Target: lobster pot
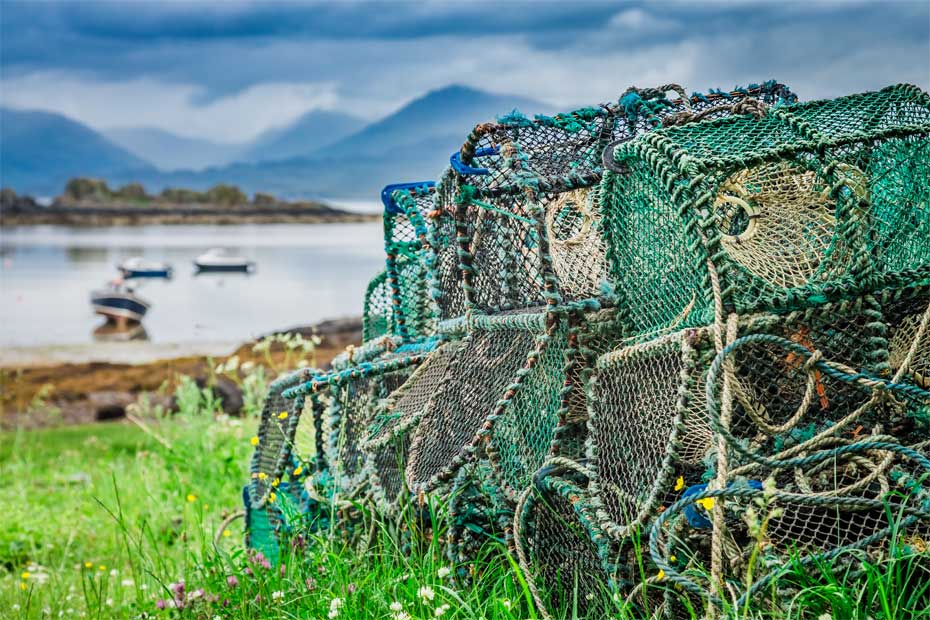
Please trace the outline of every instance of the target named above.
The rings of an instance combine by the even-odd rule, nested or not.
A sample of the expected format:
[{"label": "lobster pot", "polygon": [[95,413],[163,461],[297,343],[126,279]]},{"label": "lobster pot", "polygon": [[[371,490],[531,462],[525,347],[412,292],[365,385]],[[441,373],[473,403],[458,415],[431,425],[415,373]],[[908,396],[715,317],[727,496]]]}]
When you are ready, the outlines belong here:
[{"label": "lobster pot", "polygon": [[928,193],[930,184],[930,97],[915,87],[901,86],[833,100],[781,106],[760,115],[742,115],[710,122],[665,128],[619,146],[611,155],[617,171],[604,175],[602,194],[608,261],[634,334],[710,322],[714,283],[718,281],[724,307],[739,314],[815,305],[831,299],[880,289],[928,272],[930,260]]},{"label": "lobster pot", "polygon": [[495,406],[493,419],[489,419],[485,427],[490,429],[490,438],[486,447],[487,455],[501,491],[512,503],[516,497],[530,482],[532,475],[539,469],[550,452],[562,411],[563,391],[566,384],[566,357],[568,346],[568,326],[566,320],[548,329],[546,334],[539,337],[537,347]]},{"label": "lobster pot", "polygon": [[[453,565],[468,565],[473,563],[482,549],[492,542],[511,543],[510,533],[513,521],[513,503],[502,496],[495,476],[486,460],[480,460],[461,467],[455,478],[449,495],[448,510],[449,527],[446,536],[446,556]],[[460,576],[467,579],[473,575],[464,574]]]},{"label": "lobster pot", "polygon": [[474,317],[473,329],[454,352],[449,364],[452,371],[448,373],[424,412],[413,437],[406,473],[407,483],[414,492],[428,491],[445,482],[450,482],[459,466],[471,457],[482,443],[482,431],[501,400],[517,377],[520,370],[527,366],[529,357],[541,347],[540,339],[545,333],[545,313]]},{"label": "lobster pot", "polygon": [[365,471],[366,455],[361,443],[369,426],[375,418],[381,402],[406,381],[413,369],[411,364],[406,364],[402,367],[377,369],[373,372],[360,372],[343,378],[331,387],[332,397],[324,422],[323,431],[327,439],[324,450],[336,488],[340,490],[344,496],[353,497],[366,480]]},{"label": "lobster pot", "polygon": [[362,336],[363,342],[368,342],[386,335],[390,334],[393,326],[393,307],[391,301],[391,294],[386,271],[382,270],[370,281],[366,290],[363,309]]},{"label": "lobster pot", "polygon": [[703,461],[711,450],[713,436],[705,410],[703,394],[706,367],[712,356],[710,337],[706,330],[683,330],[646,343],[622,347],[598,357],[589,385],[590,418],[588,422],[587,457],[591,472],[589,488],[598,518],[608,534],[621,541],[658,514],[657,508],[674,499],[674,494],[685,486],[699,482],[705,469]]},{"label": "lobster pot", "polygon": [[521,567],[530,584],[536,603],[545,618],[575,617],[572,612],[576,607],[581,618],[603,618],[609,616],[617,574],[604,560],[617,557],[616,546],[599,528],[582,489],[573,482],[559,477],[544,477],[518,507],[514,522],[515,544]]},{"label": "lobster pot", "polygon": [[285,467],[292,457],[293,447],[289,430],[296,417],[298,420],[303,410],[304,399],[296,400],[285,398],[282,392],[304,380],[309,371],[303,370],[286,375],[274,381],[269,387],[262,410],[257,434],[258,440],[250,465],[250,480],[249,484],[250,496],[255,503],[256,508],[263,506],[266,501],[275,479],[280,479]]},{"label": "lobster pot", "polygon": [[930,322],[926,317],[930,307],[930,289],[925,286],[916,288],[884,293],[880,299],[888,326],[889,364],[894,375],[900,374],[900,380],[930,391],[930,324],[922,328],[924,322]]},{"label": "lobster pot", "polygon": [[608,278],[600,208],[595,189],[601,179],[602,154],[606,145],[622,143],[661,124],[725,116],[731,108],[719,106],[721,101],[736,102],[748,99],[773,103],[782,99],[794,100],[794,96],[785,86],[770,82],[731,93],[687,96],[678,88],[681,99],[668,100],[665,92],[630,89],[618,103],[584,108],[550,117],[538,115],[533,121],[516,112],[475,128],[452,161],[458,187],[460,226],[465,234],[466,264],[474,268],[470,302],[486,313],[542,304],[546,287],[567,302],[602,297]]},{"label": "lobster pot", "polygon": [[412,435],[419,421],[450,371],[450,364],[459,343],[447,343],[428,355],[421,365],[414,371],[403,385],[389,395],[383,405],[377,412],[365,438],[364,445],[370,470],[369,477],[376,506],[383,512],[391,514],[402,508],[407,486],[404,476]]},{"label": "lobster pot", "polygon": [[431,335],[435,332],[436,309],[430,294],[430,279],[427,266],[429,250],[427,215],[432,209],[434,197],[432,183],[412,186],[405,185],[391,191],[392,185],[385,188],[384,226],[387,282],[390,288],[393,317],[392,331],[406,341]]}]

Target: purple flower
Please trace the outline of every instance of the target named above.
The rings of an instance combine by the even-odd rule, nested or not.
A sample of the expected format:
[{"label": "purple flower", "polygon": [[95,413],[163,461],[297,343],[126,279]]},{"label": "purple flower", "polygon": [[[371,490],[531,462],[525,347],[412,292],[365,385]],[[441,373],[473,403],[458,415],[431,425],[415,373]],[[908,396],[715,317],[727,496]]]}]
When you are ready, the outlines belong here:
[{"label": "purple flower", "polygon": [[244,574],[248,576],[252,576],[253,574],[252,569],[251,571],[250,567],[245,567],[244,572]]},{"label": "purple flower", "polygon": [[268,570],[272,569],[271,568],[271,564],[263,555],[259,560],[260,565],[265,569]]},{"label": "purple flower", "polygon": [[180,582],[170,584],[169,588],[174,594],[175,598],[182,597],[185,591],[185,584],[183,580],[179,581]]},{"label": "purple flower", "polygon": [[312,590],[316,589],[317,585],[317,583],[315,579],[311,577],[305,580],[306,585],[308,589],[312,591]]},{"label": "purple flower", "polygon": [[239,585],[239,581],[235,575],[229,575],[226,580],[228,587],[233,588],[237,587]]},{"label": "purple flower", "polygon": [[351,595],[355,593],[357,588],[355,584],[350,582],[347,586],[347,593]]},{"label": "purple flower", "polygon": [[282,563],[280,566],[280,576],[283,577],[286,575],[286,564]]},{"label": "purple flower", "polygon": [[166,601],[162,599],[160,599],[156,601],[156,608],[160,610],[162,610],[166,609],[168,605]]}]

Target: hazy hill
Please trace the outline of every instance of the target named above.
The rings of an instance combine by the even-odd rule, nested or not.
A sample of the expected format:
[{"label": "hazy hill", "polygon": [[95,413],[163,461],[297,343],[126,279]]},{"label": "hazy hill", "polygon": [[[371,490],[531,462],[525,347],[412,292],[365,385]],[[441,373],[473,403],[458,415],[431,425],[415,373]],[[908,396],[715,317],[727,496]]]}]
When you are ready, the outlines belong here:
[{"label": "hazy hill", "polygon": [[27,111],[0,107],[0,185],[13,188],[20,193],[50,196],[58,193],[69,178],[80,175],[107,178],[117,176],[121,178],[150,175],[157,172],[153,166],[127,151],[85,125],[58,114],[40,111]]},{"label": "hazy hill", "polygon": [[375,200],[380,189],[388,183],[434,179],[447,166],[450,154],[460,147],[467,134],[476,123],[492,120],[516,108],[527,114],[553,111],[545,104],[521,97],[491,94],[460,86],[450,86],[424,95],[384,118],[309,156],[257,163],[239,162],[198,172],[181,171],[145,182],[150,185],[177,185],[202,188],[221,182],[235,183],[247,191],[267,191],[286,196],[303,196],[321,198],[367,198]]},{"label": "hazy hill", "polygon": [[255,162],[287,159],[309,155],[319,151],[361,129],[365,124],[364,120],[343,113],[328,111],[310,111],[286,126],[269,130],[263,133],[237,155],[236,161],[245,162]]},{"label": "hazy hill", "polygon": [[210,166],[224,165],[235,161],[242,149],[242,145],[225,145],[201,139],[185,137],[154,127],[131,127],[105,130],[104,134],[112,141],[141,158],[152,163],[161,170],[170,171],[183,169],[200,170]]}]

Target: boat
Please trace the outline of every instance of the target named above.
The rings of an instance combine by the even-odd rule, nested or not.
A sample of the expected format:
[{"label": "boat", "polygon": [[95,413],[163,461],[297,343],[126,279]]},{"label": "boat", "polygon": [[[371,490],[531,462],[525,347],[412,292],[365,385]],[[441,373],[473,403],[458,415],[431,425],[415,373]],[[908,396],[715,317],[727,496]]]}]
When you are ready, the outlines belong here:
[{"label": "boat", "polygon": [[254,269],[254,262],[243,257],[235,255],[226,249],[220,248],[212,248],[201,255],[193,261],[196,268],[202,272],[248,272]]},{"label": "boat", "polygon": [[124,278],[170,278],[172,274],[172,269],[171,265],[165,262],[149,261],[139,256],[126,259],[118,265],[118,269],[122,274]]},{"label": "boat", "polygon": [[91,303],[95,312],[107,318],[107,320],[121,326],[141,322],[150,307],[150,303],[136,295],[133,288],[125,285],[121,280],[115,280],[109,284],[107,288],[91,292]]}]

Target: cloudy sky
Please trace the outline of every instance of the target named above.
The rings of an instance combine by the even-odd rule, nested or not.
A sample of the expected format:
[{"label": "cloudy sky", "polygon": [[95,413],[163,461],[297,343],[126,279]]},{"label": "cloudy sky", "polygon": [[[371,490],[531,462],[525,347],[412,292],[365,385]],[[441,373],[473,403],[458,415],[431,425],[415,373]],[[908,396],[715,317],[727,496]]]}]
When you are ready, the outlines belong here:
[{"label": "cloudy sky", "polygon": [[490,91],[528,96],[564,108],[614,99],[629,85],[649,86],[676,81],[692,91],[778,78],[806,99],[839,95],[908,81],[930,89],[930,0],[894,2],[792,1],[536,2],[429,1],[421,2],[125,1],[23,2],[0,0],[0,104],[57,111],[99,128],[150,126],[222,142],[243,141],[314,108],[341,109],[373,120],[429,90],[456,82]]}]

